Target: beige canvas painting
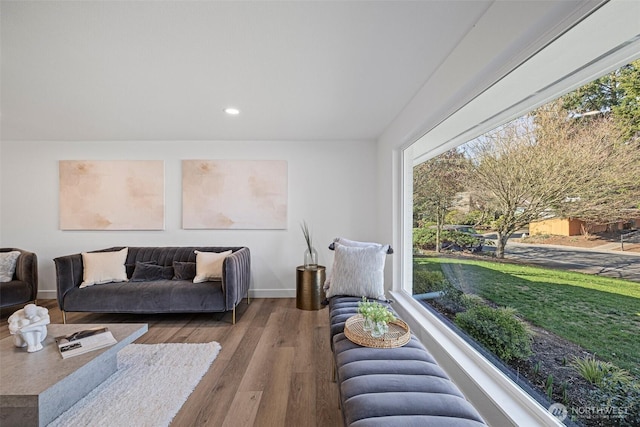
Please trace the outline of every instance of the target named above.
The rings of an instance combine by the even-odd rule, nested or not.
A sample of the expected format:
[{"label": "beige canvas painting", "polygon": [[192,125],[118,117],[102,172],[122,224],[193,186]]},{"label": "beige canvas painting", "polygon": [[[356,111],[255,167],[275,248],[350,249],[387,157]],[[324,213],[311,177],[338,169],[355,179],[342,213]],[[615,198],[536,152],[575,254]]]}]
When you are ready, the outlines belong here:
[{"label": "beige canvas painting", "polygon": [[270,160],[182,160],[183,186],[183,227],[188,229],[287,229],[287,209],[288,173],[286,161]]},{"label": "beige canvas painting", "polygon": [[164,230],[164,161],[77,161],[65,160],[59,162],[59,187],[60,229],[66,230]]}]

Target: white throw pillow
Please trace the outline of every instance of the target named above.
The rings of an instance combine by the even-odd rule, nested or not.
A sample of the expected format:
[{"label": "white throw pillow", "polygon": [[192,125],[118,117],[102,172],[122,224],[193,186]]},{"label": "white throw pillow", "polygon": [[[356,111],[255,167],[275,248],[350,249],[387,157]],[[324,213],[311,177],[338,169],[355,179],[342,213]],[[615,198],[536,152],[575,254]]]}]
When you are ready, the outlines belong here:
[{"label": "white throw pillow", "polygon": [[122,250],[109,252],[100,252],[82,253],[84,270],[83,275],[83,281],[79,288],[83,288],[97,284],[101,284],[115,282],[124,282],[128,281],[125,264],[128,252],[128,248],[123,248]]},{"label": "white throw pillow", "polygon": [[193,280],[193,283],[200,283],[213,280],[222,279],[222,270],[224,259],[232,253],[231,250],[223,252],[202,252],[196,250],[196,275]]},{"label": "white throw pillow", "polygon": [[0,253],[0,282],[8,282],[12,281],[15,271],[18,257],[20,256],[21,252],[17,251],[11,251],[9,252],[4,252]]},{"label": "white throw pillow", "polygon": [[384,299],[384,267],[388,246],[379,245],[360,247],[352,247],[336,244],[330,285],[326,292],[326,298],[338,295],[343,295]]},{"label": "white throw pillow", "polygon": [[[372,246],[381,248],[384,247],[386,252],[390,246],[379,244],[380,243],[355,241],[351,240],[341,237],[338,238],[334,239],[334,250],[339,245],[350,247],[370,247]],[[332,277],[332,272],[329,272],[325,281],[323,288],[326,292],[329,288],[331,283]]]},{"label": "white throw pillow", "polygon": [[355,241],[340,237],[334,240],[334,243],[344,245],[342,246],[355,247],[366,247],[375,246],[379,247],[386,246],[381,244],[372,242],[367,242]]}]

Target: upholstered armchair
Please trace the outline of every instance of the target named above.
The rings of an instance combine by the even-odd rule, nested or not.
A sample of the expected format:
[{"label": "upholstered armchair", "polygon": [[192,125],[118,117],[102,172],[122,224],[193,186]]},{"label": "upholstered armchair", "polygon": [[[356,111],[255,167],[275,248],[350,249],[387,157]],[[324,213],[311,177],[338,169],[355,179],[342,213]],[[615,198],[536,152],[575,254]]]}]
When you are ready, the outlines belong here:
[{"label": "upholstered armchair", "polygon": [[21,253],[16,262],[16,266],[13,280],[6,282],[0,282],[0,307],[6,307],[36,301],[38,288],[38,272],[37,257],[35,253],[15,248],[0,248],[0,252],[18,251]]}]

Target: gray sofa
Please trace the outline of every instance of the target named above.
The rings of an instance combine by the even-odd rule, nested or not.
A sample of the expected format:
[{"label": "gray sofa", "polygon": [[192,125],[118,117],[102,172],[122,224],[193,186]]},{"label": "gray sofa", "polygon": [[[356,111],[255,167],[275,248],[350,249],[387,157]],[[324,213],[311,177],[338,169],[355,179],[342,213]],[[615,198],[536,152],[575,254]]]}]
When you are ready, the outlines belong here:
[{"label": "gray sofa", "polygon": [[347,319],[357,313],[359,297],[337,296],[329,299],[330,331],[343,417],[345,426],[362,427],[405,426],[423,426],[427,425],[442,426],[478,427],[486,425],[475,408],[468,402],[426,349],[413,335],[405,346],[397,348],[367,348],[353,343],[344,335],[344,325]]},{"label": "gray sofa", "polygon": [[16,262],[16,267],[13,280],[0,283],[0,307],[7,307],[30,302],[36,302],[38,287],[38,266],[37,257],[35,253],[16,248],[0,248],[0,252],[6,252],[17,251],[21,253]]},{"label": "gray sofa", "polygon": [[[233,312],[232,321],[235,325],[236,316],[235,308],[248,293],[250,282],[250,252],[248,247],[128,247],[126,262],[127,275],[130,279],[138,263],[162,266],[169,274],[160,280],[135,281],[101,284],[83,288],[78,288],[83,280],[83,259],[81,253],[55,258],[57,285],[57,300],[66,324],[66,312],[137,313],[179,313],[202,312]],[[193,283],[190,278],[173,277],[174,262],[195,268],[196,255],[195,250],[206,252],[216,252],[233,251],[224,260],[221,280]],[[94,252],[118,251],[124,247],[114,247]]]}]

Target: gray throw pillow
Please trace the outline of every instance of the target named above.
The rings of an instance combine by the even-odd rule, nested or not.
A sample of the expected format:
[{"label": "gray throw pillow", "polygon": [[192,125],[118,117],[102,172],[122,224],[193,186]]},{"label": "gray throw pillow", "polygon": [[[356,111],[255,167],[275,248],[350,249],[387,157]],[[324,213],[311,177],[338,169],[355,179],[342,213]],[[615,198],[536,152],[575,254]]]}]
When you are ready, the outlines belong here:
[{"label": "gray throw pillow", "polygon": [[185,280],[192,281],[196,274],[196,262],[185,262],[173,261],[173,267],[174,273],[173,280]]},{"label": "gray throw pillow", "polygon": [[173,276],[173,267],[169,266],[168,267],[145,263],[137,262],[135,269],[130,280],[132,282],[156,281],[161,280],[170,280]]},{"label": "gray throw pillow", "polygon": [[152,261],[136,261],[136,263],[132,264],[125,264],[126,273],[128,278],[131,278],[134,272],[135,268],[138,263],[149,264],[156,264],[158,263],[154,260],[150,260]]}]

